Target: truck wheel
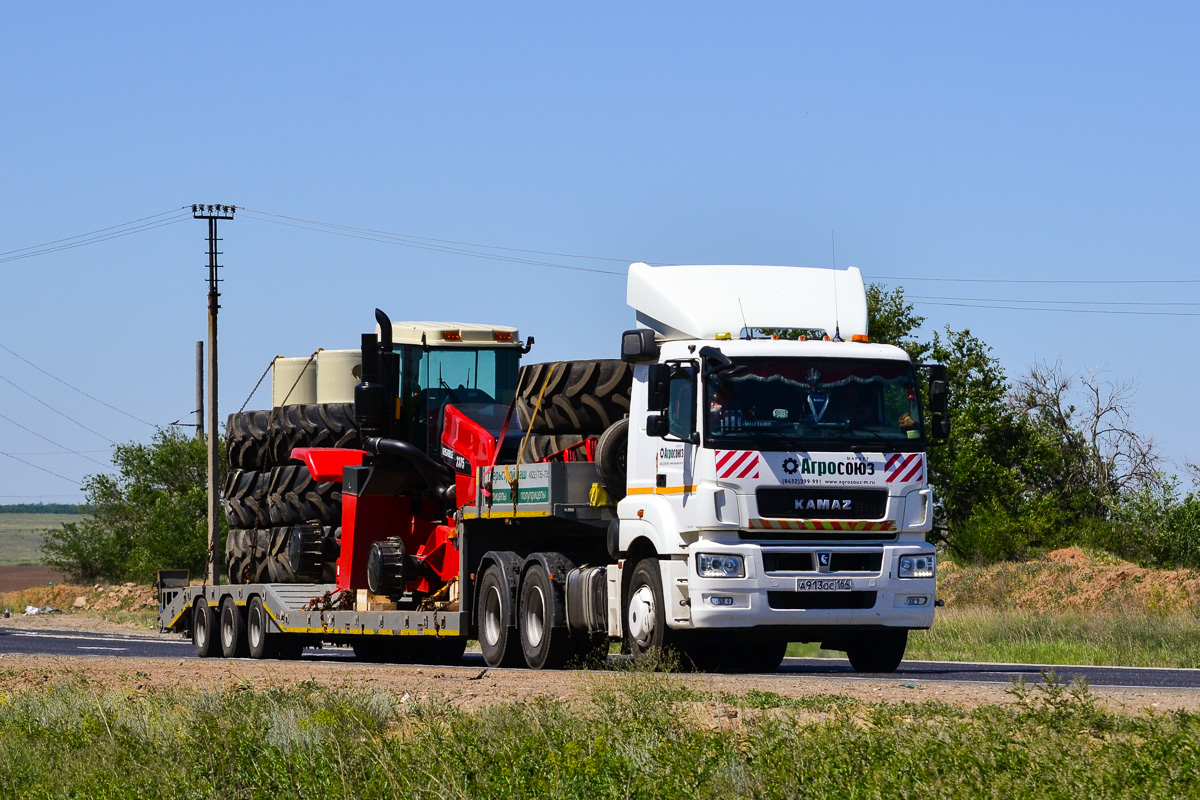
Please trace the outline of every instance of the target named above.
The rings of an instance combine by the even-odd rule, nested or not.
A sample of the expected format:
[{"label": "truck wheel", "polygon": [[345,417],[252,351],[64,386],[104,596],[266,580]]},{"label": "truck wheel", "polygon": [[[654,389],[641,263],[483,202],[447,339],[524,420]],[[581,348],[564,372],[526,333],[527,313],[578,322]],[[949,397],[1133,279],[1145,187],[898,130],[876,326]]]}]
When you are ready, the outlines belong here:
[{"label": "truck wheel", "polygon": [[628,427],[630,421],[626,418],[613,424],[601,435],[597,443],[595,454],[597,472],[611,500],[616,501],[624,497],[626,493],[627,475]]},{"label": "truck wheel", "polygon": [[226,597],[221,603],[219,626],[221,650],[223,656],[227,658],[244,657],[248,654],[245,619],[242,609],[238,608],[232,597]]},{"label": "truck wheel", "polygon": [[907,642],[908,633],[907,629],[891,629],[883,631],[856,635],[847,643],[846,654],[855,672],[882,673],[894,673],[902,661]]},{"label": "truck wheel", "polygon": [[527,570],[521,586],[518,625],[522,651],[527,665],[532,669],[559,669],[564,666],[572,651],[570,633],[566,627],[555,627],[558,598],[548,574],[541,564],[535,563]]},{"label": "truck wheel", "polygon": [[278,635],[271,633],[269,629],[269,622],[267,613],[260,597],[255,595],[248,605],[246,615],[246,636],[249,656],[256,659],[272,658],[276,657],[278,652],[277,643]]},{"label": "truck wheel", "polygon": [[479,584],[477,607],[478,636],[485,663],[490,667],[515,667],[521,664],[523,655],[513,628],[508,624],[511,617],[511,600],[499,567],[494,564],[486,569]]},{"label": "truck wheel", "polygon": [[192,640],[197,652],[197,656],[201,658],[215,657],[219,653],[216,616],[204,597],[195,600],[192,622]]},{"label": "truck wheel", "polygon": [[637,564],[630,578],[625,601],[625,641],[628,651],[637,659],[643,658],[653,650],[662,651],[675,645],[676,637],[666,624],[665,605],[663,596],[661,573],[657,558],[652,556],[643,559]]}]

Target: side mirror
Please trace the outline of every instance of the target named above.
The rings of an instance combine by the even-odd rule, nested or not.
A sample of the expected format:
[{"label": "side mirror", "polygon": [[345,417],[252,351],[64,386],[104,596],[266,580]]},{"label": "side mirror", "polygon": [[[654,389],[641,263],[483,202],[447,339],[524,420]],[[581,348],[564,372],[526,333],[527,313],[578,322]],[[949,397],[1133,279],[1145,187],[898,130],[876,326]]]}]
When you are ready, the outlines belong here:
[{"label": "side mirror", "polygon": [[621,359],[629,363],[637,363],[657,360],[660,350],[653,331],[648,329],[635,329],[626,331],[622,334]]},{"label": "side mirror", "polygon": [[647,411],[664,411],[669,403],[669,384],[670,370],[668,365],[656,363],[648,366],[647,381]]},{"label": "side mirror", "polygon": [[930,410],[935,415],[946,413],[948,408],[948,383],[946,366],[939,364],[924,365],[929,373],[929,388]]},{"label": "side mirror", "polygon": [[650,414],[647,418],[646,425],[647,435],[651,437],[663,438],[669,434],[669,425],[666,416],[662,414]]},{"label": "side mirror", "polygon": [[948,438],[951,430],[948,417],[942,413],[935,413],[932,418],[931,423],[931,435],[933,439],[943,441]]}]

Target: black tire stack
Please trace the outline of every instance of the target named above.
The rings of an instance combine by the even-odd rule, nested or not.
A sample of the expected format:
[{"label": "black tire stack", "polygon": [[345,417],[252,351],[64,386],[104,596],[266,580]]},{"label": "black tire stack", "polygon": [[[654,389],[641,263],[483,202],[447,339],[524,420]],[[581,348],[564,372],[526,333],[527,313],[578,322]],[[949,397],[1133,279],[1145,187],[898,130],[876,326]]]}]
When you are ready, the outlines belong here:
[{"label": "black tire stack", "polygon": [[524,462],[538,461],[590,437],[599,437],[597,457],[601,479],[614,500],[625,495],[625,453],[633,366],[619,359],[604,359],[541,363],[522,367],[516,404],[516,413],[522,429],[531,432],[521,457]]},{"label": "black tire stack", "polygon": [[224,488],[224,506],[229,529],[226,546],[226,574],[232,583],[264,582],[283,583],[315,580],[312,574],[296,576],[288,549],[298,526],[305,526],[306,564],[311,563],[314,535],[323,540],[327,559],[318,578],[330,582],[340,540],[341,504],[341,482],[314,482],[306,466],[291,460],[291,449],[298,447],[361,448],[361,439],[353,418],[353,403],[336,404],[298,404],[274,409],[231,414],[226,427],[226,451],[230,469]]}]

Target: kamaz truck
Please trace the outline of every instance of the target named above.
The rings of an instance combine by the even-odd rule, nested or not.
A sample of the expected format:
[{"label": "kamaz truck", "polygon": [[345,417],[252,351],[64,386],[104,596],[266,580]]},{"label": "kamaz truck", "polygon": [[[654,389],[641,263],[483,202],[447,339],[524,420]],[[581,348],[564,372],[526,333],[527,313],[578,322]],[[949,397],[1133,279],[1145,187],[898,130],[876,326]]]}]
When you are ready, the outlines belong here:
[{"label": "kamaz truck", "polygon": [[945,369],[935,364],[918,369],[901,348],[869,342],[865,290],[859,271],[751,266],[633,266],[629,269],[628,298],[637,326],[621,335],[620,359],[519,365],[528,348],[509,327],[447,323],[394,323],[378,310],[376,331],[363,335],[351,403],[297,403],[230,420],[226,585],[190,586],[185,573],[163,572],[159,580],[161,629],[189,634],[201,656],[297,657],[307,646],[348,645],[364,659],[449,663],[461,658],[468,639],[477,639],[487,665],[558,668],[606,654],[614,638],[635,658],[673,650],[687,667],[732,671],[764,671],[778,668],[789,642],[815,642],[846,653],[856,671],[893,672],[903,658],[908,631],[932,626],[935,606],[935,549],[925,540],[934,512],[925,448],[947,434]]}]

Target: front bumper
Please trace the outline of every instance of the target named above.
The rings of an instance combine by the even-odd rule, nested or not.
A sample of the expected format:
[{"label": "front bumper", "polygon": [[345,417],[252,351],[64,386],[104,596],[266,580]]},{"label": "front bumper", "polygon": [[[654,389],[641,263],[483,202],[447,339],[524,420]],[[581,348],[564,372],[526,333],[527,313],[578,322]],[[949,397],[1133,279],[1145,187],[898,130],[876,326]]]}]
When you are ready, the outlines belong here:
[{"label": "front bumper", "polygon": [[[881,547],[804,545],[768,547],[753,543],[722,544],[703,540],[690,545],[686,561],[676,559],[664,573],[664,597],[671,597],[670,627],[695,629],[770,628],[774,630],[855,626],[927,629],[933,624],[935,603],[935,578],[898,578],[898,559],[903,555],[933,555],[934,549],[926,543],[886,544]],[[746,576],[733,578],[702,578],[697,575],[696,560],[699,553],[743,556]],[[812,569],[801,568],[805,554],[812,555]],[[819,566],[821,561],[832,562],[831,568]],[[841,570],[839,563],[858,568]]]}]

